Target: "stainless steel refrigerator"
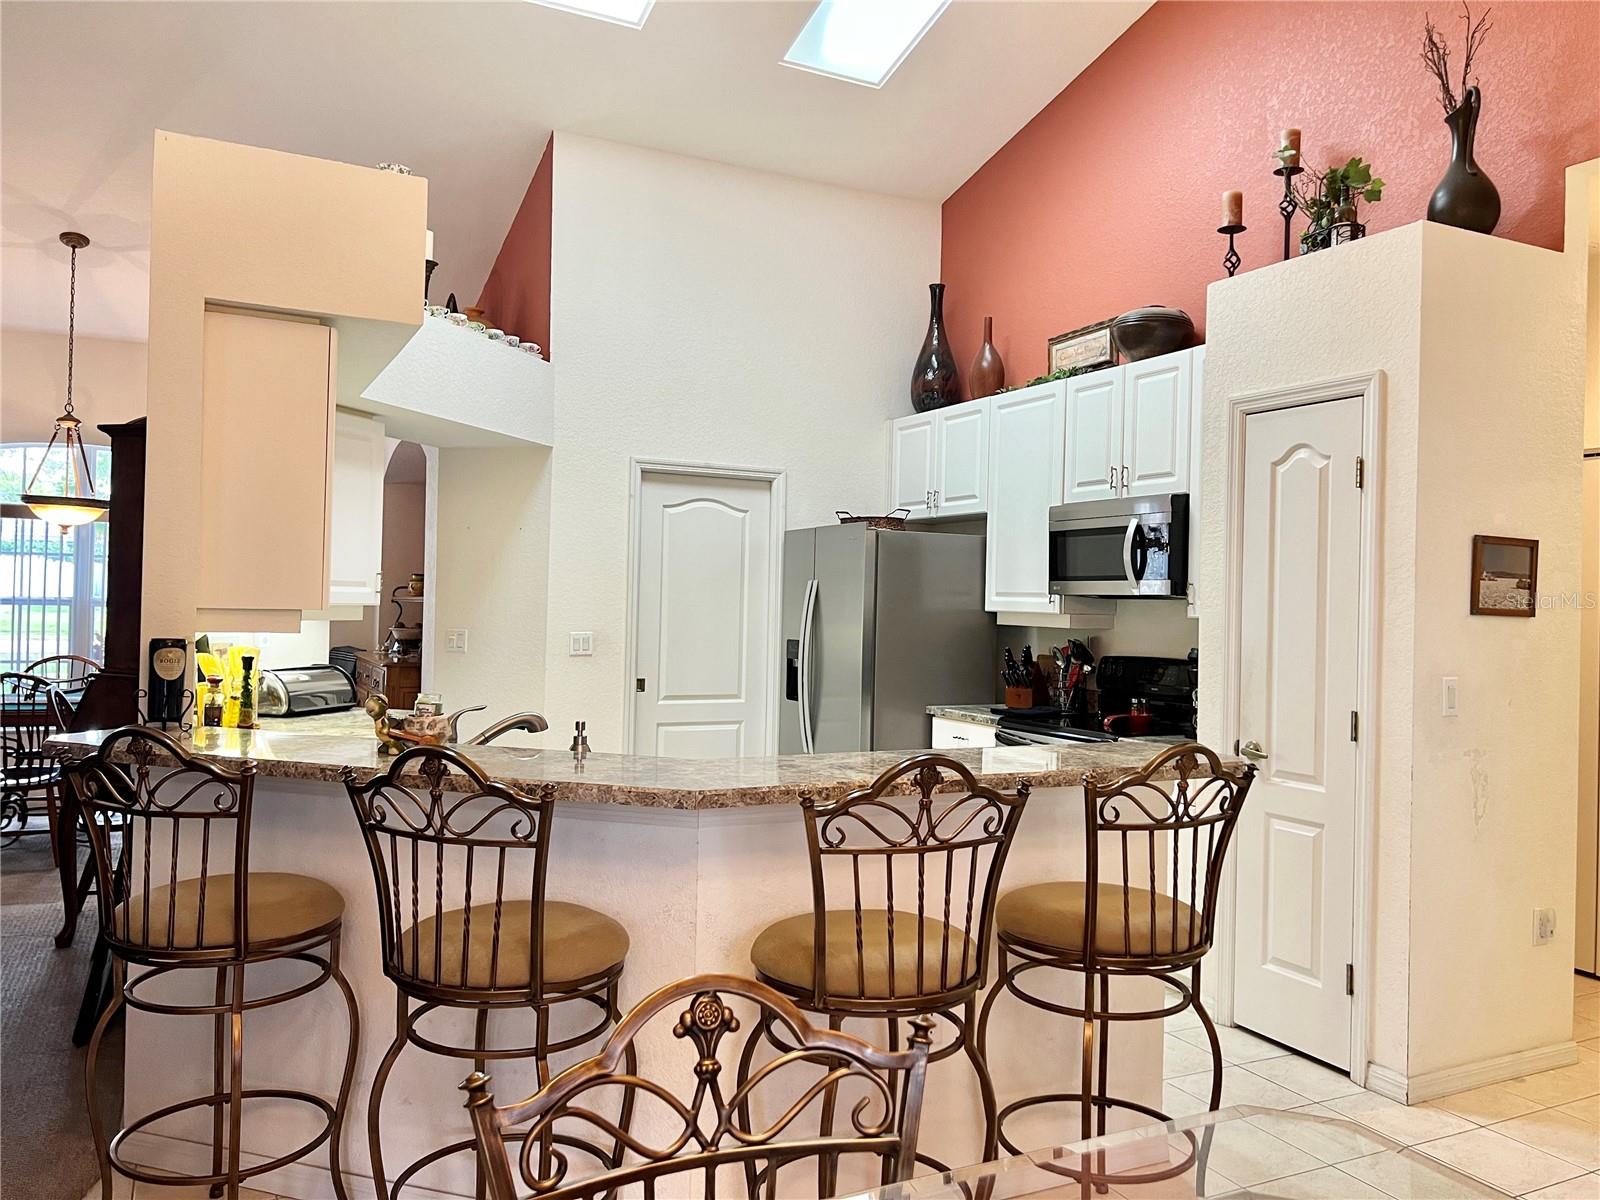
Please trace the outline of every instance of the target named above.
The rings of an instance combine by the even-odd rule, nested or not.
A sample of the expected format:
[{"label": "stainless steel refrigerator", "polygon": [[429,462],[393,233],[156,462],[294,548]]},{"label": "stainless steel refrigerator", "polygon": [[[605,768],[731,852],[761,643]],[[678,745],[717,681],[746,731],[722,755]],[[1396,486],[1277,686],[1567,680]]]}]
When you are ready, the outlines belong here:
[{"label": "stainless steel refrigerator", "polygon": [[928,704],[981,703],[994,698],[996,626],[984,607],[984,539],[981,535],[877,530],[860,523],[786,532],[784,550],[780,751],[785,754],[876,749],[908,750],[928,748]]}]

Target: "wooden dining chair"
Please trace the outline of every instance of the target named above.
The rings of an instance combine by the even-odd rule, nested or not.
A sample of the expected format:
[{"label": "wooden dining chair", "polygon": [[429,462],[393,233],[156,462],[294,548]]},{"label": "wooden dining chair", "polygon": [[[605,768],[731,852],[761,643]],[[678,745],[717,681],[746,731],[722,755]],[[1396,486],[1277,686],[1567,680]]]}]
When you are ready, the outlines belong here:
[{"label": "wooden dining chair", "polygon": [[[668,984],[644,999],[621,1021],[598,1054],[565,1070],[525,1101],[496,1107],[488,1076],[477,1071],[462,1084],[487,1175],[489,1200],[588,1200],[611,1193],[655,1197],[688,1195],[691,1187],[708,1200],[719,1197],[719,1170],[733,1177],[731,1192],[744,1195],[748,1168],[761,1196],[816,1194],[814,1184],[778,1191],[779,1171],[793,1165],[826,1160],[835,1175],[840,1158],[876,1162],[881,1183],[903,1181],[913,1172],[931,1038],[931,1018],[913,1019],[907,1049],[888,1052],[850,1034],[813,1025],[793,1002],[760,982],[712,973]],[[636,1040],[663,1017],[672,1019],[671,1036],[689,1043],[691,1068],[669,1079],[664,1070],[643,1075],[626,1063]],[[742,1056],[741,1043],[759,1038],[770,1023],[781,1027],[788,1050],[736,1084],[728,1066]],[[843,1084],[866,1092],[848,1111],[848,1130],[794,1133]],[[665,1114],[665,1134],[629,1134],[614,1161],[606,1160],[617,1127],[612,1113],[636,1099],[641,1110]],[[569,1157],[551,1147],[586,1140],[588,1156],[605,1165],[600,1173],[574,1178]],[[780,1116],[758,1128],[747,1117],[750,1097],[769,1093]],[[754,1019],[740,1017],[729,1000],[755,1006]],[[522,1141],[513,1160],[509,1141]],[[646,1060],[664,1063],[664,1055],[645,1055]]]}]

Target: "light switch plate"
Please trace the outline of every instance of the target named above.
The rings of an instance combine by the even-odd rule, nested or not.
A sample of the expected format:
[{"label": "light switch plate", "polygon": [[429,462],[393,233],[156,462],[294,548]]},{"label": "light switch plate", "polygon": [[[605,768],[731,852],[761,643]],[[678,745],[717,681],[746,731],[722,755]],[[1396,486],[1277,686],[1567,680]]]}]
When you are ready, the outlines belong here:
[{"label": "light switch plate", "polygon": [[1458,677],[1451,676],[1442,678],[1441,715],[1447,717],[1453,717],[1459,715],[1459,698]]},{"label": "light switch plate", "polygon": [[593,631],[574,631],[569,634],[569,656],[593,656]]},{"label": "light switch plate", "polygon": [[1556,910],[1552,908],[1542,908],[1534,910],[1533,945],[1544,945],[1554,940],[1556,929]]},{"label": "light switch plate", "polygon": [[449,629],[446,634],[445,648],[447,652],[456,653],[466,653],[468,644],[468,631],[464,629]]}]

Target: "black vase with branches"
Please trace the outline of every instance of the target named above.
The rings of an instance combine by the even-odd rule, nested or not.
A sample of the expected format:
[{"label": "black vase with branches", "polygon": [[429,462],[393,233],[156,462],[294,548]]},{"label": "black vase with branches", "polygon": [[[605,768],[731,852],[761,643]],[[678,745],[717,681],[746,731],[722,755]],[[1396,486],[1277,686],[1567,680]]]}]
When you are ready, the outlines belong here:
[{"label": "black vase with branches", "polygon": [[1502,208],[1498,189],[1477,164],[1474,154],[1477,128],[1482,102],[1481,92],[1472,71],[1475,56],[1491,26],[1488,22],[1489,9],[1474,22],[1469,6],[1464,1],[1462,19],[1466,32],[1458,99],[1451,75],[1449,46],[1430,19],[1426,19],[1421,57],[1438,83],[1446,124],[1452,135],[1451,161],[1431,196],[1427,213],[1428,220],[1487,234],[1495,228]]}]

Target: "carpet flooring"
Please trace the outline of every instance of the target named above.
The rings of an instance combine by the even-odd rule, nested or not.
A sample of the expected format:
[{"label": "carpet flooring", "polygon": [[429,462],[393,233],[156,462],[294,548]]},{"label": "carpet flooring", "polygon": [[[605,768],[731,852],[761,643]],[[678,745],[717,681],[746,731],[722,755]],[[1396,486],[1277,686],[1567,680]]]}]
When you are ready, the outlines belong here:
[{"label": "carpet flooring", "polygon": [[[73,946],[57,951],[53,940],[62,920],[60,888],[46,838],[30,836],[0,850],[0,1196],[5,1200],[78,1200],[98,1177],[86,1115],[83,1073],[85,1052],[71,1046],[71,1033],[82,997],[95,931],[94,899],[84,908]],[[101,1052],[98,1086],[101,1113],[109,1123],[118,1120],[122,1090],[122,1021],[108,1030]]]}]

